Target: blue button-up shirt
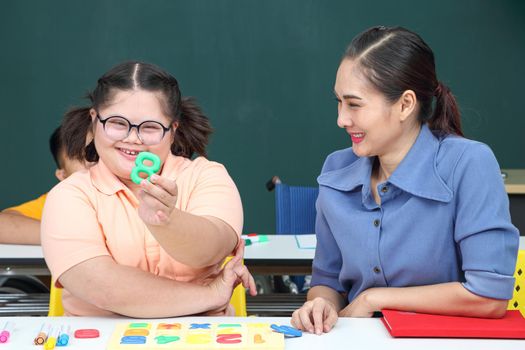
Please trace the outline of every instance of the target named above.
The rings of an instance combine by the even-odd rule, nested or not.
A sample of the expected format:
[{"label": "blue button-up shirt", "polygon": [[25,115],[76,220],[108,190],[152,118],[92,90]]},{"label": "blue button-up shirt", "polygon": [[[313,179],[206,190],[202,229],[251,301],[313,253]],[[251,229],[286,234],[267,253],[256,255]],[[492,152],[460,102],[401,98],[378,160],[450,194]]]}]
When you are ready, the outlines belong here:
[{"label": "blue button-up shirt", "polygon": [[519,232],[511,223],[508,201],[498,163],[489,147],[482,143],[455,136],[449,136],[439,139],[424,125],[414,145],[386,182],[378,184],[377,189],[381,199],[381,206],[374,201],[370,181],[374,158],[357,157],[350,148],[335,152],[328,157],[318,178],[319,190],[316,225],[317,245],[313,266],[312,285],[326,285],[340,292],[347,292],[349,303],[364,290],[374,287],[399,287],[429,285],[454,281],[462,282],[465,288],[478,295],[499,299],[512,299],[514,280],[513,276],[519,242]]}]

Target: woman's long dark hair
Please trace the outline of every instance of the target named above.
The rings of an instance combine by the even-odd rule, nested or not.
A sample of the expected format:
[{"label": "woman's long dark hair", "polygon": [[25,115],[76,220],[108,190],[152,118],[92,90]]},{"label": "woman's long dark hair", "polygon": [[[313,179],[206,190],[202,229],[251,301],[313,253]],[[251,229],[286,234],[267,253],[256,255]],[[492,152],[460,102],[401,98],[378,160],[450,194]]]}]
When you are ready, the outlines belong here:
[{"label": "woman's long dark hair", "polygon": [[[436,75],[434,55],[429,46],[415,33],[400,27],[388,28],[382,26],[369,29],[355,37],[346,51],[343,59],[355,60],[361,67],[365,75],[374,87],[385,95],[390,102],[396,102],[406,90],[413,90],[420,104],[419,119],[422,123],[428,123],[430,129],[439,134],[452,134],[463,136],[461,128],[460,115],[456,101],[449,88],[439,81]],[[434,96],[436,98],[434,111],[432,105]]]},{"label": "woman's long dark hair", "polygon": [[164,106],[166,114],[170,117],[172,122],[178,123],[171,149],[172,154],[190,158],[195,154],[206,156],[206,147],[209,141],[209,137],[213,130],[208,119],[203,113],[192,98],[182,97],[177,80],[171,75],[155,65],[139,62],[126,62],[116,66],[110,70],[99,79],[94,90],[87,95],[92,105],[85,107],[76,107],[66,113],[61,126],[61,134],[68,157],[81,160],[86,160],[91,162],[98,161],[98,157],[93,140],[86,147],[86,139],[92,129],[92,120],[90,114],[90,108],[97,110],[112,100],[116,92],[138,89],[154,92],[160,92],[164,98]]}]

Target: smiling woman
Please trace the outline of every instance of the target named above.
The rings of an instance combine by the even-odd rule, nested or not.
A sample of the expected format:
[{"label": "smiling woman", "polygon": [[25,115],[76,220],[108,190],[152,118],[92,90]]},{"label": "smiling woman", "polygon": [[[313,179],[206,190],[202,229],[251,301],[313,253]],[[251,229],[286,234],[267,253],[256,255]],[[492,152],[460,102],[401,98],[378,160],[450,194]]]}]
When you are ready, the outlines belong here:
[{"label": "smiling woman", "polygon": [[338,317],[368,317],[384,309],[479,317],[502,317],[513,292],[514,280],[513,276],[518,246],[518,232],[510,220],[508,202],[498,164],[491,150],[484,144],[463,138],[456,101],[450,90],[437,79],[433,52],[418,34],[403,28],[374,27],[360,34],[353,39],[339,66],[334,87],[338,107],[337,125],[350,135],[352,147],[329,154],[318,179],[319,188],[316,225],[317,245],[311,284],[307,302],[293,314],[292,323],[302,329],[318,333],[330,331]]},{"label": "smiling woman", "polygon": [[[205,159],[206,146],[211,129],[209,121],[191,99],[183,98],[175,78],[154,65],[138,62],[127,62],[117,66],[100,78],[95,89],[89,94],[90,106],[72,109],[65,117],[61,129],[69,157],[97,163],[87,171],[78,172],[54,188],[47,197],[42,222],[42,247],[56,286],[64,288],[63,301],[65,312],[71,315],[87,315],[116,313],[136,317],[165,317],[200,313],[231,314],[229,303],[233,288],[241,281],[255,293],[254,280],[242,263],[243,246],[239,237],[242,230],[242,205],[235,185],[222,165]],[[162,163],[159,173],[137,184],[129,178],[140,152],[154,153]],[[236,256],[220,271],[220,263],[233,251]],[[93,138],[86,147],[85,140],[89,134]],[[88,280],[91,288],[84,288]],[[192,161],[194,153],[200,155]]]}]

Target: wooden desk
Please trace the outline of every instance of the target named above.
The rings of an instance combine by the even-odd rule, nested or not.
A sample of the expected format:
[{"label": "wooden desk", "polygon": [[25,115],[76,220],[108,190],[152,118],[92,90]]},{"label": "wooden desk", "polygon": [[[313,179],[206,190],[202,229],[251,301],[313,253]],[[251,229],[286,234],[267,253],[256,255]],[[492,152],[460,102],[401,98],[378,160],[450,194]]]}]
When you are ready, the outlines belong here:
[{"label": "wooden desk", "polygon": [[[523,350],[525,346],[524,340],[478,339],[455,339],[421,338],[407,339],[391,337],[379,319],[340,318],[331,332],[319,336],[305,333],[299,338],[285,339],[285,350],[356,349],[406,350],[464,350],[468,349],[485,350]],[[70,325],[72,331],[82,328],[97,328],[100,332],[100,337],[93,339],[76,339],[72,336],[67,347],[59,347],[54,349],[77,350],[104,350],[117,323],[142,322],[146,321],[159,322],[190,322],[201,323],[210,322],[233,323],[255,323],[262,322],[266,323],[289,324],[289,318],[274,317],[266,318],[250,317],[246,318],[222,317],[186,317],[156,320],[139,320],[117,317],[58,317],[54,318],[36,317],[9,317],[11,318],[0,318],[2,326],[7,321],[15,322],[15,327],[8,342],[0,345],[2,349],[16,350],[25,349],[42,349],[42,346],[36,347],[32,343],[43,322],[48,322],[54,325]]]}]

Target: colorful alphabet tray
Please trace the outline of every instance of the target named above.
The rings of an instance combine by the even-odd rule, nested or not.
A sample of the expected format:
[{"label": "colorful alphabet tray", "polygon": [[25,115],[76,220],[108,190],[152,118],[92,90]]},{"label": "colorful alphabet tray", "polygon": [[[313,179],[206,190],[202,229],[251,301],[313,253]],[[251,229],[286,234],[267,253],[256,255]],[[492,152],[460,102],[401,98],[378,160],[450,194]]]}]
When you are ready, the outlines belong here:
[{"label": "colorful alphabet tray", "polygon": [[273,332],[268,323],[187,323],[183,322],[177,323],[157,323],[140,322],[134,323],[117,324],[116,328],[111,337],[107,350],[121,350],[144,349],[152,350],[169,349],[182,349],[186,350],[201,349],[225,349],[254,350],[258,349],[279,350],[284,350],[284,334]]}]

